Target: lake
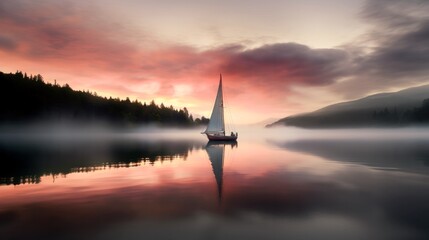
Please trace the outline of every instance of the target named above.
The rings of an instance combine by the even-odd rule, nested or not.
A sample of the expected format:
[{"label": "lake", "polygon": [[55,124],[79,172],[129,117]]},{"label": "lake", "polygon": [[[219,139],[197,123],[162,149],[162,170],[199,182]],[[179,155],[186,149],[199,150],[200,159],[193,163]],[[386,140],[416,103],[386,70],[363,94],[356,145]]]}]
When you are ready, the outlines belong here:
[{"label": "lake", "polygon": [[198,130],[143,130],[130,133],[78,132],[74,131],[48,134],[2,134],[0,140],[0,239],[426,239],[429,235],[429,130],[423,129],[376,130],[336,130],[262,129],[242,128],[237,144],[208,144],[205,136],[200,135]]}]

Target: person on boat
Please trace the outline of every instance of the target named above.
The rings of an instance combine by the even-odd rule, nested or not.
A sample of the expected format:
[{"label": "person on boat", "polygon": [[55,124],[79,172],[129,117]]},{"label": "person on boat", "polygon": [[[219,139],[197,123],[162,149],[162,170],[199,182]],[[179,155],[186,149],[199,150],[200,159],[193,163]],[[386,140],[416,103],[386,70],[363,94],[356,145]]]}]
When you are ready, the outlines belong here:
[{"label": "person on boat", "polygon": [[233,132],[231,132],[231,136],[235,136]]}]

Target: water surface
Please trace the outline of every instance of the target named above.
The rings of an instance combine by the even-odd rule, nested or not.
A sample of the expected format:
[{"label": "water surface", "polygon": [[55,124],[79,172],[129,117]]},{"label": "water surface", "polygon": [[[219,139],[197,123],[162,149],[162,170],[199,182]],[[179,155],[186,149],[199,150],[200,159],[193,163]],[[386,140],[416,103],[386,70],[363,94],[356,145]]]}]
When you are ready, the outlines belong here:
[{"label": "water surface", "polygon": [[407,134],[369,131],[367,135],[358,130],[347,132],[310,131],[298,132],[289,129],[275,130],[257,130],[248,129],[240,132],[239,144],[207,144],[207,140],[196,132],[178,133],[173,137],[164,132],[103,135],[95,137],[82,136],[72,137],[4,136],[0,138],[0,239],[242,239],[414,239],[427,239],[429,231],[429,137],[419,130]]}]

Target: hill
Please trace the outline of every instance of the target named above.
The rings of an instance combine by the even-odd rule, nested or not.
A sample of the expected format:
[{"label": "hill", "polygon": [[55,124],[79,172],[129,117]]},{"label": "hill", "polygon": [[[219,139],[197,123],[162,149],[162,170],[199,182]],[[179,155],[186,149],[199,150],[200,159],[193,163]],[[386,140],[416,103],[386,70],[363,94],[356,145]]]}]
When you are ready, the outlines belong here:
[{"label": "hill", "polygon": [[310,113],[306,113],[290,116],[279,120],[271,124],[266,127],[279,126],[291,126],[307,128],[326,128],[349,127],[372,127],[395,126],[403,126],[429,124],[429,85],[422,86],[405,89],[397,92],[375,94],[357,100],[333,104]]},{"label": "hill", "polygon": [[206,123],[208,120],[203,117],[194,120],[186,108],[180,109],[174,109],[173,106],[166,107],[162,104],[158,105],[153,101],[148,104],[126,99],[100,97],[95,93],[74,90],[67,84],[60,86],[56,84],[45,83],[41,75],[29,76],[20,72],[6,74],[0,71],[0,124],[14,125],[42,121],[56,122],[91,123],[97,123],[101,122],[113,126],[134,126],[152,123],[171,126],[191,126]]}]

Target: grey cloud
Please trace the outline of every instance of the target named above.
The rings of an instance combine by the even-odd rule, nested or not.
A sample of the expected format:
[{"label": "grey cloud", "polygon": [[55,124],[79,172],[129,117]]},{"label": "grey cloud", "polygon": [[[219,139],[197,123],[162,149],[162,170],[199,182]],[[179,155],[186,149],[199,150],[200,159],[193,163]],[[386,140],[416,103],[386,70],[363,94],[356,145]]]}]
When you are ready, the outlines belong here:
[{"label": "grey cloud", "polygon": [[384,91],[390,87],[406,87],[426,83],[429,81],[429,16],[429,1],[413,0],[372,0],[367,2],[362,12],[362,16],[368,23],[372,24],[372,31],[368,34],[370,42],[375,45],[370,53],[360,56],[359,62],[349,80],[341,83],[334,87],[338,91],[342,92],[347,97],[360,97],[374,91]]},{"label": "grey cloud", "polygon": [[6,36],[0,35],[0,49],[8,50],[12,50],[16,48],[17,47],[17,43],[12,39]]},{"label": "grey cloud", "polygon": [[[367,63],[364,67],[369,69],[371,65],[379,70],[377,72],[393,77],[397,74],[400,76],[404,73],[413,75],[429,71],[429,15],[426,14],[429,10],[429,2],[419,1],[420,0],[405,1],[393,0],[395,1],[375,0],[368,2],[366,9],[368,19],[377,22],[375,32],[382,32],[376,36],[382,36],[382,39],[374,39],[374,41],[379,41],[379,45],[374,53],[368,56]],[[426,15],[421,15],[424,8]],[[382,19],[382,22],[376,21]]]},{"label": "grey cloud", "polygon": [[378,25],[383,25],[384,28],[394,29],[398,30],[403,30],[403,28],[407,28],[415,24],[424,19],[427,19],[427,12],[429,11],[429,7],[426,0],[367,0],[365,4],[361,13],[362,17]]},{"label": "grey cloud", "polygon": [[346,51],[339,49],[312,49],[307,46],[295,43],[279,43],[267,45],[257,48],[232,52],[226,60],[222,69],[225,69],[227,73],[244,76],[243,77],[264,79],[264,82],[313,85],[322,85],[331,83],[337,78],[348,74],[349,68],[350,57]]}]

